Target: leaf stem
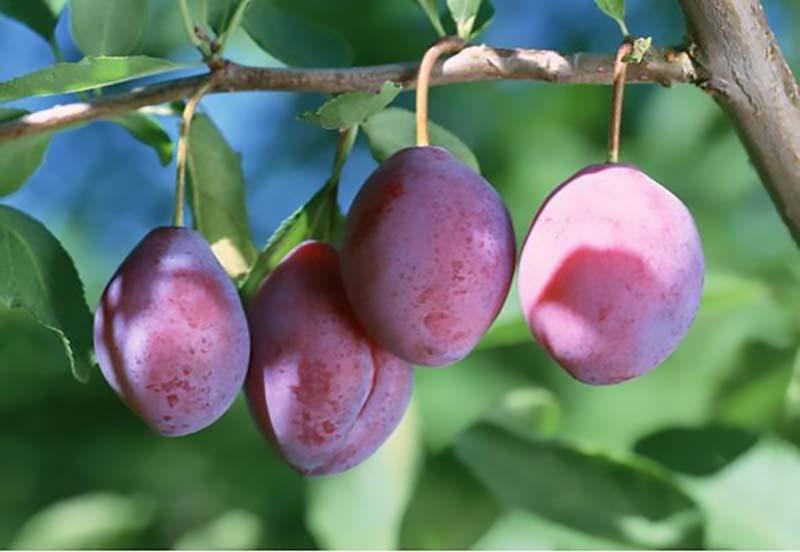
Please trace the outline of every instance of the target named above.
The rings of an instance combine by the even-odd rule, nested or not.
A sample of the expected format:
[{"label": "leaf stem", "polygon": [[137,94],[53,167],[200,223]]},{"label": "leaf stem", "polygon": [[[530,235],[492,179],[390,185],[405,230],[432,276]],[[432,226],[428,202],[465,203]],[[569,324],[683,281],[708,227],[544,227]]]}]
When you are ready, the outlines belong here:
[{"label": "leaf stem", "polygon": [[206,43],[198,36],[193,22],[191,16],[188,5],[187,0],[178,0],[179,10],[185,31],[190,41],[201,53],[205,60],[209,58],[211,53]]},{"label": "leaf stem", "polygon": [[197,108],[201,100],[211,86],[211,80],[199,88],[197,90],[187,102],[183,112],[176,156],[176,178],[175,209],[173,219],[173,225],[179,227],[184,225],[185,182],[186,178],[186,167],[188,154],[189,138],[189,133],[192,121]]},{"label": "leaf stem", "polygon": [[613,72],[613,80],[612,105],[610,117],[608,143],[608,163],[617,163],[619,158],[621,126],[623,99],[627,64],[623,59],[630,54],[632,47],[631,43],[626,41],[619,48],[615,60]]},{"label": "leaf stem", "polygon": [[332,173],[327,185],[338,186],[344,166],[351,152],[359,131],[359,125],[356,124],[350,127],[340,130],[336,148]]},{"label": "leaf stem", "polygon": [[243,17],[252,0],[240,0],[227,28],[222,33],[218,40],[219,45],[215,55],[220,58],[224,50],[230,37],[240,25]]},{"label": "leaf stem", "polygon": [[416,100],[416,146],[429,146],[428,122],[428,94],[432,70],[441,55],[457,53],[469,44],[461,38],[451,36],[447,36],[438,40],[427,50],[422,59],[418,70]]}]

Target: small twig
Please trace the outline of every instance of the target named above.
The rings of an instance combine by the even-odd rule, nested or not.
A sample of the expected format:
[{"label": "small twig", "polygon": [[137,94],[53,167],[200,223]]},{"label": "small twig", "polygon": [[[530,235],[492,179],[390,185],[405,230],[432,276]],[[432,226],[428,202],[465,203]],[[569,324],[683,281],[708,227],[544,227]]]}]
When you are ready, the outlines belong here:
[{"label": "small twig", "polygon": [[[438,62],[431,72],[430,86],[482,81],[511,80],[545,81],[566,84],[611,84],[614,56],[582,53],[566,54],[545,50],[503,49],[484,46],[469,46],[443,63]],[[415,87],[418,62],[412,62],[338,69],[263,68],[245,66],[227,61],[210,93],[260,90],[332,93],[378,90],[385,81],[400,82],[407,91]],[[142,107],[183,99],[210,79],[210,73],[142,86],[127,92],[115,93],[87,102],[79,102],[51,107],[0,125],[0,143],[31,135],[58,130],[74,124],[115,117]],[[668,84],[698,82],[698,75],[694,64],[687,52],[675,51],[668,56],[654,55],[652,60],[628,68],[627,82]]]},{"label": "small twig", "polygon": [[429,146],[428,119],[428,93],[431,77],[431,73],[436,63],[441,56],[450,53],[456,53],[465,48],[467,44],[462,38],[447,36],[440,39],[426,51],[419,65],[417,81],[416,104],[416,146]]},{"label": "small twig", "polygon": [[175,210],[173,220],[174,226],[181,227],[184,223],[184,215],[186,167],[188,154],[190,127],[197,108],[203,97],[211,86],[211,80],[201,86],[191,97],[187,102],[183,112],[176,155],[176,179]]},{"label": "small twig", "polygon": [[617,163],[619,158],[621,126],[622,113],[624,90],[627,68],[628,64],[623,59],[630,54],[632,47],[631,43],[626,41],[622,44],[618,50],[615,61],[613,75],[613,91],[612,106],[610,118],[608,144],[608,163]]}]

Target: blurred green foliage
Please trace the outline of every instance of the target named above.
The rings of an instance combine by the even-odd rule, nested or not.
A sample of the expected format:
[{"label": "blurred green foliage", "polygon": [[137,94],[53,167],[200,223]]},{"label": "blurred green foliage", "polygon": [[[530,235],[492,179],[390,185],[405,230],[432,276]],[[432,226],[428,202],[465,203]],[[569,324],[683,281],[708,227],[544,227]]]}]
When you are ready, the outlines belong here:
[{"label": "blurred green foliage", "polygon": [[[287,548],[618,548],[623,547],[800,548],[800,325],[800,256],[742,149],[731,124],[705,94],[694,87],[635,86],[627,92],[622,161],[635,163],[678,195],[696,216],[709,268],[700,312],[685,342],[660,368],[642,378],[611,388],[588,387],[569,378],[532,342],[522,321],[515,290],[480,349],[458,365],[443,369],[417,369],[412,407],[398,430],[373,458],[346,474],[319,479],[303,479],[280,461],[254,427],[241,397],[219,423],[196,435],[173,440],[155,436],[127,410],[97,373],[85,386],[73,381],[59,339],[21,311],[0,310],[0,547]],[[520,243],[540,202],[555,186],[585,165],[603,160],[609,95],[606,87],[569,87],[524,83],[483,83],[436,88],[431,95],[431,117],[469,146],[508,205]],[[324,28],[330,50],[296,49],[294,63],[315,63],[315,54],[360,65],[417,58],[437,34],[414,1],[269,0],[258,9],[276,11],[298,28]],[[506,44],[502,32],[517,17],[537,18],[536,9],[498,0],[489,39],[505,45],[578,49],[595,44],[576,14],[597,12],[590,0],[558,3],[569,16],[546,10],[558,32],[527,36],[528,44]],[[300,165],[318,154],[332,157],[331,141],[316,128],[298,136],[294,116],[320,104],[317,96],[293,95],[287,113],[270,121],[279,137],[274,155]],[[186,40],[172,2],[149,0],[146,27],[134,53],[186,60]],[[73,255],[93,301],[109,274],[110,260],[92,245],[96,235],[78,224],[59,236]],[[630,30],[679,42],[684,32],[665,2],[646,14],[630,1]],[[293,37],[286,27],[253,22],[268,51],[278,58]],[[786,21],[800,22],[800,5],[792,0],[767,2]],[[794,68],[800,63],[800,49],[790,33],[777,33]],[[240,31],[230,52],[251,56],[258,46]],[[611,52],[618,40],[615,27],[602,17],[589,20],[610,27],[601,47]],[[250,206],[254,219],[271,205]],[[362,137],[356,151],[366,152],[369,144]],[[411,107],[407,93],[395,105]]]}]

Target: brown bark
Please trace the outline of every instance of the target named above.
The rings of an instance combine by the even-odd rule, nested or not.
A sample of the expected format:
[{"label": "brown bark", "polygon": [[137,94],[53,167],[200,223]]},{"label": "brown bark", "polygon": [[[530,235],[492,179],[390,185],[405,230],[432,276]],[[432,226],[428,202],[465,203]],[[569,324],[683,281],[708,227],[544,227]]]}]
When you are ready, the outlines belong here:
[{"label": "brown bark", "polygon": [[795,240],[800,243],[800,90],[768,24],[761,3],[757,0],[679,0],[686,19],[692,45],[689,51],[697,66],[699,83],[717,102],[733,121],[753,164]]},{"label": "brown bark", "polygon": [[[431,85],[494,80],[539,80],[570,84],[611,84],[615,55],[585,54],[564,54],[545,50],[499,49],[481,45],[468,47],[458,54],[436,65],[431,75]],[[407,90],[415,87],[418,61],[376,66],[339,69],[281,69],[249,67],[233,63],[224,63],[215,74],[215,85],[210,92],[227,92],[264,90],[333,93],[379,89],[382,83],[389,80],[401,83]],[[0,143],[33,134],[57,130],[73,124],[108,118],[146,106],[177,100],[186,97],[209,80],[209,74],[144,87],[129,92],[106,96],[92,101],[57,106],[34,113],[12,122],[0,125]],[[685,52],[660,51],[643,63],[630,66],[627,82],[672,84],[693,82],[696,76],[692,62]]]}]

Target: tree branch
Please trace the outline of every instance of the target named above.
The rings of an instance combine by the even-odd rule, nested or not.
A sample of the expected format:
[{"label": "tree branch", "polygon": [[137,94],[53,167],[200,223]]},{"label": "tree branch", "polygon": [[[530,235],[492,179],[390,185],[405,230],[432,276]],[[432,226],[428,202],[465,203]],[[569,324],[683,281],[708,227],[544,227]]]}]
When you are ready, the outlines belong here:
[{"label": "tree branch", "polygon": [[768,24],[761,3],[757,0],[679,0],[694,44],[690,51],[697,65],[701,86],[713,96],[734,122],[740,137],[758,173],[795,240],[800,244],[800,90]]},{"label": "tree branch", "polygon": [[[536,80],[568,84],[611,84],[615,55],[581,54],[567,55],[545,50],[501,49],[481,45],[468,47],[458,54],[438,64],[431,74],[431,85],[496,80]],[[414,89],[418,62],[338,69],[257,68],[226,62],[215,71],[212,93],[261,90],[336,93],[364,90],[378,90],[383,82],[389,80],[402,83],[405,89]],[[101,97],[93,101],[61,105],[33,113],[0,126],[0,143],[29,135],[56,130],[75,124],[113,117],[142,107],[182,99],[210,80],[210,73],[134,89],[128,92]],[[692,60],[685,52],[667,50],[657,52],[648,60],[629,66],[628,82],[659,83],[665,85],[694,82],[697,76]]]}]

